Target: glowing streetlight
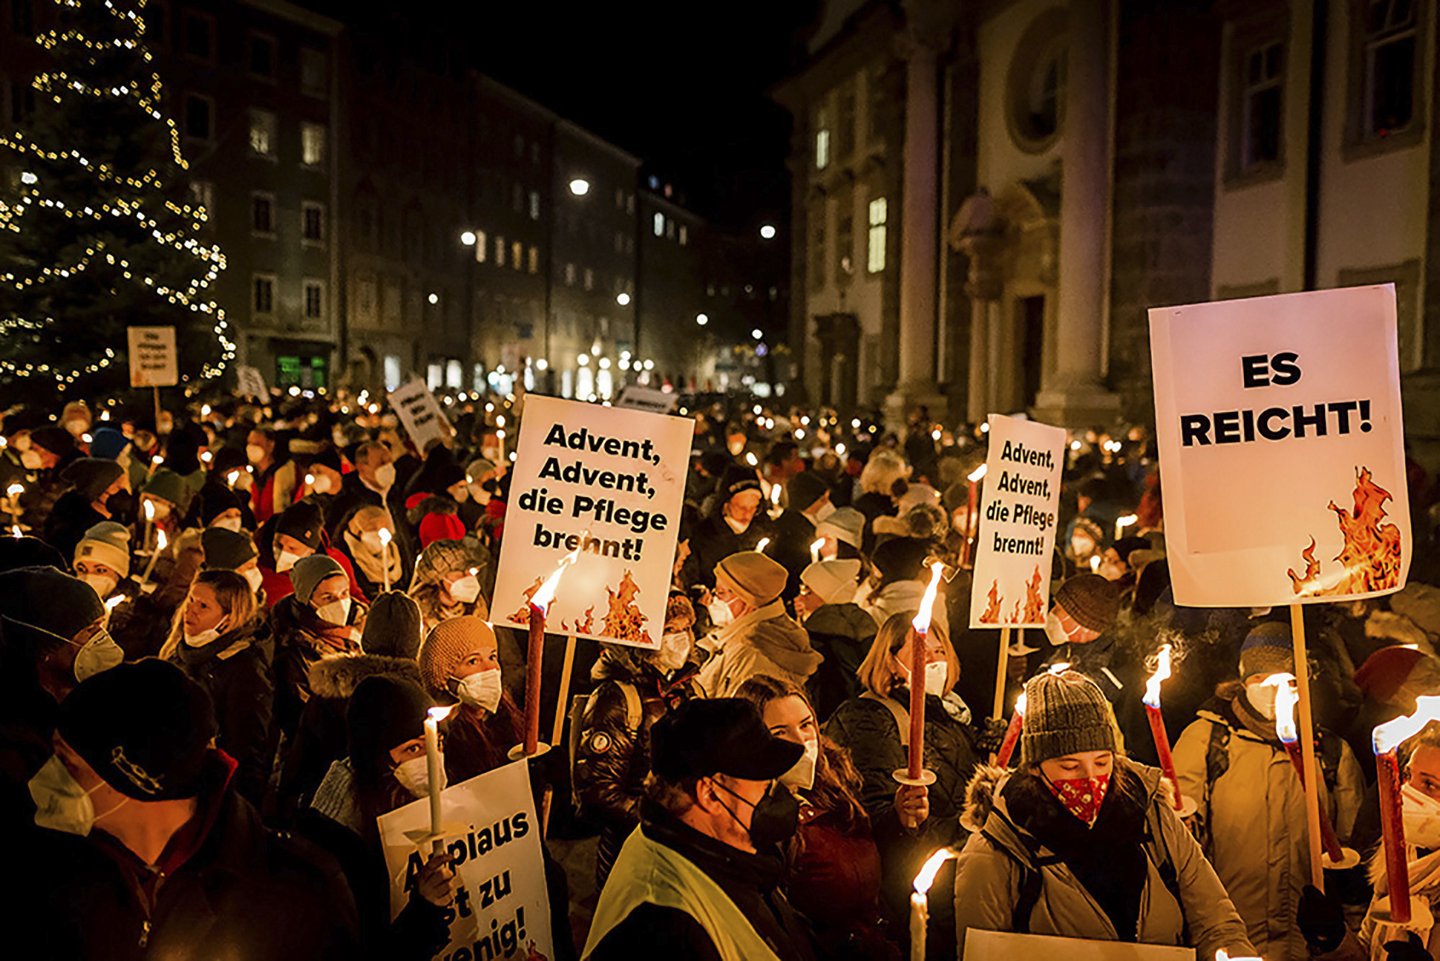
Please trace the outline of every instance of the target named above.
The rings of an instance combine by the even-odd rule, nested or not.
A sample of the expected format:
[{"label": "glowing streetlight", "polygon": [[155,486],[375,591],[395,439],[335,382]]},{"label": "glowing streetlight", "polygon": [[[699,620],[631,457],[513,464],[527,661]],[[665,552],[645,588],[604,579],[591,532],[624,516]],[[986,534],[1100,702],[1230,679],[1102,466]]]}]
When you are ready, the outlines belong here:
[{"label": "glowing streetlight", "polygon": [[704,313],[698,313],[695,319],[698,326],[706,326],[709,321],[708,315]]},{"label": "glowing streetlight", "polygon": [[584,178],[578,177],[571,180],[568,185],[568,188],[572,194],[577,197],[581,197],[585,196],[589,193],[591,185],[589,181]]},{"label": "glowing streetlight", "polygon": [[474,246],[478,240],[476,233],[470,230],[466,230],[461,233],[460,238],[461,243],[465,246]]},{"label": "glowing streetlight", "polygon": [[758,341],[762,339],[764,335],[762,329],[756,328],[751,330],[751,334],[752,338]]},{"label": "glowing streetlight", "polygon": [[777,234],[776,226],[767,223],[761,226],[759,232],[762,239],[766,240],[770,240],[775,238]]},{"label": "glowing streetlight", "polygon": [[626,292],[621,292],[616,297],[616,301],[618,305],[623,307],[628,306],[631,302],[631,296]]},{"label": "glowing streetlight", "polygon": [[430,305],[436,305],[439,301],[439,297],[437,293],[432,292],[428,295],[427,300]]}]

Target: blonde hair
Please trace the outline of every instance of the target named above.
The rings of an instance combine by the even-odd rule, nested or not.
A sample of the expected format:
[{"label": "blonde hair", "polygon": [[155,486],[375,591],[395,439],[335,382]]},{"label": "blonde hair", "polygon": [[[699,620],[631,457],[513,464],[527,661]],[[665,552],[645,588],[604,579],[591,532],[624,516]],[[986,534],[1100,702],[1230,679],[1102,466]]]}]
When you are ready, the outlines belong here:
[{"label": "blonde hair", "polygon": [[162,659],[172,659],[182,640],[184,633],[183,620],[186,608],[197,586],[204,584],[212,590],[229,623],[225,634],[250,626],[260,616],[256,596],[245,578],[232,570],[204,570],[197,574],[181,604],[176,608],[169,633],[158,655]]},{"label": "blonde hair", "polygon": [[910,470],[903,458],[897,453],[886,448],[879,448],[872,453],[860,474],[859,483],[862,493],[877,493],[887,496],[892,496],[895,482],[909,477]]},{"label": "blonde hair", "polygon": [[[872,645],[856,672],[861,684],[867,691],[887,697],[894,688],[905,682],[897,669],[897,662],[910,637],[914,612],[901,612],[892,615],[880,626]],[[960,678],[960,662],[943,625],[933,622],[929,634],[943,646],[947,668],[947,690],[953,688]]]}]

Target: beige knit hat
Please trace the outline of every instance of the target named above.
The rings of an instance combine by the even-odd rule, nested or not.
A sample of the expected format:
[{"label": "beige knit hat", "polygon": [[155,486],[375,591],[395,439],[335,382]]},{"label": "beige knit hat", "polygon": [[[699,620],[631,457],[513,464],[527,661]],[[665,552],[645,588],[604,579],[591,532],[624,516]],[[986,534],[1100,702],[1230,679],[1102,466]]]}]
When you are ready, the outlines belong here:
[{"label": "beige knit hat", "polygon": [[800,574],[801,582],[806,586],[826,604],[843,604],[852,601],[857,589],[862,564],[858,559],[834,559],[810,563]]},{"label": "beige knit hat", "polygon": [[786,585],[788,577],[786,569],[780,564],[766,555],[756,551],[743,551],[728,556],[715,567],[717,585],[722,584],[745,600],[754,608],[762,607],[779,597]]},{"label": "beige knit hat", "polygon": [[418,661],[421,675],[427,689],[433,696],[449,695],[448,680],[464,658],[484,647],[496,647],[496,637],[492,627],[480,616],[466,615],[448,619],[436,625],[429,633],[420,649]]}]

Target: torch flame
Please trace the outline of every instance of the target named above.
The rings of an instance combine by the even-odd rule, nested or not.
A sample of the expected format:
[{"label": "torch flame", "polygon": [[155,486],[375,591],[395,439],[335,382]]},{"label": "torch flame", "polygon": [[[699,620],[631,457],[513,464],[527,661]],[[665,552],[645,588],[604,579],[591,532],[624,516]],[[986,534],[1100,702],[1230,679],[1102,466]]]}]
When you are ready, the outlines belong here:
[{"label": "torch flame", "polygon": [[1048,673],[1057,676],[1063,674],[1069,670],[1071,666],[1071,662],[1062,662],[1053,663],[1048,670]]},{"label": "torch flame", "polygon": [[765,549],[769,544],[771,540],[769,537],[762,537],[757,543],[754,549],[755,553],[763,553]]},{"label": "torch flame", "polygon": [[1089,561],[1089,563],[1092,573],[1098,572],[1102,558],[1098,555],[1092,555]]},{"label": "torch flame", "polygon": [[163,551],[167,548],[168,544],[167,536],[163,530],[157,530],[157,543],[156,548],[157,552]]},{"label": "torch flame", "polygon": [[1146,706],[1158,709],[1160,705],[1160,685],[1172,675],[1171,661],[1172,651],[1172,644],[1166,643],[1161,646],[1156,656],[1157,665],[1155,670],[1147,681],[1143,701]]},{"label": "torch flame", "polygon": [[453,705],[430,707],[427,711],[428,717],[438,723],[444,720],[454,709],[457,705]]},{"label": "torch flame", "polygon": [[1016,699],[1014,707],[1015,712],[1023,717],[1026,711],[1027,703],[1026,693],[1022,690]]},{"label": "torch flame", "polygon": [[1261,682],[1264,686],[1276,686],[1275,717],[1276,735],[1283,744],[1294,744],[1298,739],[1298,731],[1295,714],[1295,710],[1298,700],[1297,680],[1294,675],[1282,672],[1270,675]]},{"label": "torch flame", "polygon": [[112,611],[125,601],[124,595],[116,595],[105,600],[103,604],[108,613]]},{"label": "torch flame", "polygon": [[779,484],[772,484],[770,491],[770,498],[772,505],[778,507],[780,504],[782,494],[782,490]]},{"label": "torch flame", "polygon": [[233,470],[228,472],[226,476],[227,484],[232,487],[237,481],[240,474],[240,470]]},{"label": "torch flame", "polygon": [[929,857],[915,877],[913,884],[916,893],[923,896],[927,894],[934,882],[935,878],[945,861],[957,857],[957,853],[952,848],[946,847],[937,850]]},{"label": "torch flame", "polygon": [[967,480],[973,483],[977,483],[985,477],[988,470],[988,464],[982,464],[967,476]]},{"label": "torch flame", "polygon": [[931,578],[923,595],[918,612],[912,621],[912,625],[917,634],[923,636],[927,634],[931,623],[934,606],[938,595],[939,584],[943,570],[943,565],[940,561],[936,561],[931,564]]},{"label": "torch flame", "polygon": [[1377,755],[1394,751],[1401,743],[1417,734],[1431,721],[1440,720],[1440,696],[1422,696],[1417,697],[1417,708],[1415,713],[1405,717],[1401,717],[1377,726],[1373,732],[1372,739],[1374,751]]},{"label": "torch flame", "polygon": [[562,558],[555,569],[530,599],[529,604],[532,609],[547,611],[550,604],[553,600],[565,570],[578,559],[581,548],[577,548]]},{"label": "torch flame", "polygon": [[1115,532],[1117,541],[1121,538],[1125,529],[1137,523],[1139,517],[1135,514],[1131,513],[1117,517],[1115,524]]},{"label": "torch flame", "polygon": [[753,468],[758,466],[758,462],[753,452],[747,452],[745,460],[746,459],[747,464]]}]

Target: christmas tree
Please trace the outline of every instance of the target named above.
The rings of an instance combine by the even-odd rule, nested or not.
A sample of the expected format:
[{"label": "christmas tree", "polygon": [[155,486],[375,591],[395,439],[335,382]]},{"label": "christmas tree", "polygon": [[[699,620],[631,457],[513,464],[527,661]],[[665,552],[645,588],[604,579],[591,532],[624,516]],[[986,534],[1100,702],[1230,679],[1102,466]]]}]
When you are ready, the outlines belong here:
[{"label": "christmas tree", "polygon": [[191,201],[177,125],[163,112],[162,87],[145,44],[144,0],[56,0],[56,28],[35,38],[50,56],[51,68],[33,78],[38,108],[22,130],[0,135],[0,166],[19,173],[0,189],[0,388],[10,401],[103,396],[128,386],[127,326],[175,326],[182,381],[217,377],[235,355],[229,327],[209,291],[226,262],[217,247],[205,241],[205,209]]}]

